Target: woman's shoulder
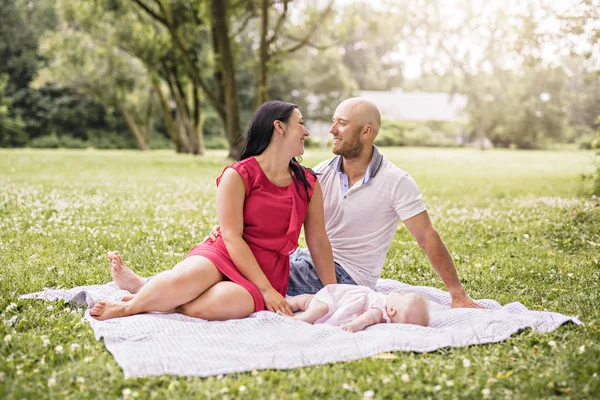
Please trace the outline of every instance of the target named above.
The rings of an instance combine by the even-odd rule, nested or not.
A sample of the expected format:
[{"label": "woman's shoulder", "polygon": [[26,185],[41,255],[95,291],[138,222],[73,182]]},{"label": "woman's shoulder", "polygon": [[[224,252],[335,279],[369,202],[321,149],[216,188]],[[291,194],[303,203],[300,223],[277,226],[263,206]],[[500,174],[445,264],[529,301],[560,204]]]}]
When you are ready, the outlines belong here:
[{"label": "woman's shoulder", "polygon": [[248,195],[252,185],[252,183],[255,179],[257,175],[255,171],[258,164],[256,162],[253,157],[250,157],[230,164],[226,166],[221,174],[217,179],[217,184],[218,186],[221,180],[226,173],[233,173],[227,171],[234,171],[241,176],[245,184],[246,188],[246,194]]}]

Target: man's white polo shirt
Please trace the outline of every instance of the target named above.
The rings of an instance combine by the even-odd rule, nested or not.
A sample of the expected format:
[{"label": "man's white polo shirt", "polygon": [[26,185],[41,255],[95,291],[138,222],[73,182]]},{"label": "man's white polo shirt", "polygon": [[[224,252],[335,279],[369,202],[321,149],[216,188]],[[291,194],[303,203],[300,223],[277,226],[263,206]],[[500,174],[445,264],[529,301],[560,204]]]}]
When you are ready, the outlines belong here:
[{"label": "man's white polo shirt", "polygon": [[415,182],[408,173],[400,169],[380,154],[377,148],[373,145],[373,155],[367,171],[368,175],[346,190],[344,187],[345,175],[341,170],[342,158],[338,156],[320,163],[314,168],[323,191],[326,230],[333,249],[334,260],[348,273],[357,284],[374,287],[380,275],[388,249],[393,239],[399,220],[406,220],[426,210],[422,196]]}]

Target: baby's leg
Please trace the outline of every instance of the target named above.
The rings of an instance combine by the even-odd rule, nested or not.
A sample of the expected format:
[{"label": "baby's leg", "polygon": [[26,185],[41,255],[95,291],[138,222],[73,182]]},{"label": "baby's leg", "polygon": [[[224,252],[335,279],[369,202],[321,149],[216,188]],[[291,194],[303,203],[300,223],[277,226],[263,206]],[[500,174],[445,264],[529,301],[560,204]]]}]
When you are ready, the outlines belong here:
[{"label": "baby's leg", "polygon": [[306,322],[312,324],[320,318],[327,314],[329,310],[329,306],[327,304],[317,300],[315,301],[311,301],[310,304],[304,313],[293,317],[294,319]]},{"label": "baby's leg", "polygon": [[293,312],[302,311],[306,311],[309,307],[314,296],[313,294],[302,294],[295,296],[286,298],[286,300]]}]

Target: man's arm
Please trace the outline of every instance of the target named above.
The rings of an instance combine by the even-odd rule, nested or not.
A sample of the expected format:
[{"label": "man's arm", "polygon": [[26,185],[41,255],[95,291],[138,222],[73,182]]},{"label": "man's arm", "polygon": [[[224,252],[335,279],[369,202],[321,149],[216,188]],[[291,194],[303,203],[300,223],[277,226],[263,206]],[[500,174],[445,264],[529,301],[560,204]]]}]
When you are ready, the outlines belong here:
[{"label": "man's arm", "polygon": [[306,242],[312,258],[315,264],[315,268],[321,282],[324,286],[337,283],[335,273],[334,263],[331,245],[325,230],[323,196],[319,182],[315,181],[314,191],[308,206],[307,215],[304,224]]},{"label": "man's arm", "polygon": [[452,307],[484,308],[475,303],[465,292],[459,278],[451,256],[449,252],[436,229],[433,226],[425,210],[415,216],[403,221],[407,228],[417,241],[419,245],[426,253],[435,271],[441,278],[452,297]]},{"label": "man's arm", "polygon": [[369,326],[379,323],[383,321],[383,314],[381,310],[375,308],[371,308],[371,309],[362,314],[349,323],[339,326],[344,330],[351,332],[355,332],[360,331],[364,329]]}]

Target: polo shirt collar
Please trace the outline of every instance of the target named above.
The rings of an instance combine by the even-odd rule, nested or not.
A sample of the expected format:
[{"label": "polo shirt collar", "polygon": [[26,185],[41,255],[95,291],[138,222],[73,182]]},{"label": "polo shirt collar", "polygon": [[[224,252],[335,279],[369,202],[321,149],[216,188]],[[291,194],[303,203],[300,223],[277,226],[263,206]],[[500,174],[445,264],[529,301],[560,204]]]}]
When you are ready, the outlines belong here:
[{"label": "polo shirt collar", "polygon": [[[370,179],[375,177],[380,169],[383,162],[383,157],[380,153],[377,147],[373,144],[373,152],[372,157],[367,169],[365,176],[365,183]],[[343,164],[342,156],[338,155],[331,160],[328,166],[333,169],[338,173],[342,173],[342,162]]]}]

